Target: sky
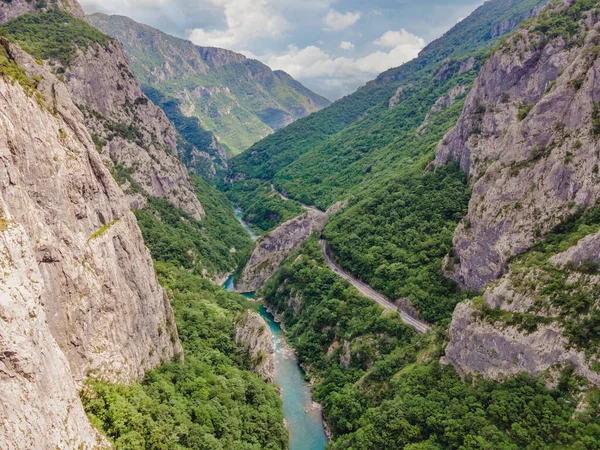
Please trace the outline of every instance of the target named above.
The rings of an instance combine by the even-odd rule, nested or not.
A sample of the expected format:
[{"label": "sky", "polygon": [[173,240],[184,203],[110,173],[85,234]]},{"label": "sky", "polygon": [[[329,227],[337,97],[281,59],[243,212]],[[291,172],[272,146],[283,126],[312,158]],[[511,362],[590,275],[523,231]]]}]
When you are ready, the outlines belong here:
[{"label": "sky", "polygon": [[482,0],[214,0],[79,0],[87,14],[97,12],[124,15],[173,35],[190,40],[200,46],[220,47],[236,51],[261,61],[273,69],[284,70],[312,90],[332,100],[351,93],[387,69],[398,66],[416,57],[425,45],[440,36],[482,4]]}]

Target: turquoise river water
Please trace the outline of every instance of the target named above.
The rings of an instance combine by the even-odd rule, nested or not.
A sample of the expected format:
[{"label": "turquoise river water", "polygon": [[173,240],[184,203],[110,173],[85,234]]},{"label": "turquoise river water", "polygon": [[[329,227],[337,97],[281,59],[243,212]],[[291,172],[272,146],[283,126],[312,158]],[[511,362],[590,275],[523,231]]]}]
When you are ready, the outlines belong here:
[{"label": "turquoise river water", "polygon": [[[287,424],[290,440],[290,450],[323,450],[327,443],[320,409],[313,402],[310,388],[304,379],[303,372],[299,366],[293,349],[286,343],[284,334],[280,326],[262,305],[259,312],[271,329],[275,351],[274,361],[275,365],[275,383],[281,388],[284,414]],[[229,292],[234,290],[234,278],[232,274],[224,286]],[[243,294],[249,298],[253,298],[253,293]]]},{"label": "turquoise river water", "polygon": [[[305,380],[293,349],[286,343],[284,334],[280,326],[262,305],[260,311],[261,316],[266,320],[272,332],[275,351],[274,361],[275,365],[275,383],[281,388],[284,414],[287,424],[290,440],[290,450],[324,450],[327,444],[320,408],[313,403],[310,387]],[[242,219],[243,213],[237,206],[235,209],[236,217],[254,240],[258,238]],[[232,274],[223,286],[229,291],[234,291],[234,278]],[[243,294],[249,298],[253,298],[253,293]]]}]

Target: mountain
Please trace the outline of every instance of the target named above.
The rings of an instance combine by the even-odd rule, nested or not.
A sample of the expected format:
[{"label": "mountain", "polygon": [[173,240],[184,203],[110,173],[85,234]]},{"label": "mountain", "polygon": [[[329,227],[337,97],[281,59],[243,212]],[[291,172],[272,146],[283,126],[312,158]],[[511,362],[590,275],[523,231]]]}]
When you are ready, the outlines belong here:
[{"label": "mountain", "polygon": [[[229,180],[268,180],[291,199],[323,209],[352,195],[359,195],[371,185],[379,185],[416,164],[416,160],[430,158],[438,141],[454,124],[460,112],[461,104],[488,52],[500,41],[499,30],[506,32],[538,11],[544,0],[497,0],[487,2],[441,37],[427,46],[416,59],[398,68],[387,71],[361,89],[317,113],[298,121],[257,143],[247,151],[232,160]],[[231,198],[240,201],[237,191],[244,190],[240,183],[229,183]],[[241,209],[246,209],[246,204],[240,203]]]},{"label": "mountain", "polygon": [[[600,193],[598,180],[600,125],[600,25],[600,11],[597,0],[563,0],[544,7],[514,1],[512,10],[502,1],[489,1],[434,45],[443,50],[451,35],[477,36],[470,27],[483,18],[489,38],[516,25],[517,30],[490,47],[482,39],[480,48],[456,61],[438,61],[425,77],[401,79],[418,61],[382,75],[375,84],[399,79],[403,84],[353,124],[329,138],[317,120],[337,104],[270,137],[234,161],[231,192],[249,176],[270,176],[283,194],[323,206],[348,195],[349,206],[332,217],[320,236],[314,236],[288,258],[258,294],[281,319],[303,367],[315,382],[314,391],[333,436],[331,449],[466,449],[599,448],[600,314]],[[422,335],[364,297],[326,264],[318,239],[324,240],[338,264],[403,308],[429,322],[432,330]],[[533,16],[518,26],[519,20],[487,21],[504,13],[516,13],[522,6],[533,7],[520,18]],[[294,139],[290,146],[275,149],[274,140]],[[293,159],[292,144],[311,157]],[[361,160],[368,160],[368,170],[358,170]],[[305,135],[292,135],[305,124]],[[465,66],[477,72],[471,79]],[[316,166],[305,164],[320,157]],[[437,87],[446,91],[436,98]],[[356,190],[351,184],[364,179]]]},{"label": "mountain", "polygon": [[596,77],[600,70],[598,26],[600,22],[596,1],[580,0],[569,4],[555,5],[509,38],[487,62],[467,99],[458,123],[438,146],[435,165],[456,161],[468,176],[473,192],[467,212],[454,233],[452,256],[447,258],[446,275],[454,279],[463,290],[482,292],[482,297],[459,306],[453,316],[447,358],[463,373],[479,373],[495,379],[524,371],[537,375],[556,372],[560,366],[570,365],[576,373],[595,385],[599,385],[600,343],[597,326],[600,315],[598,302],[600,224],[598,206],[600,191],[598,171],[600,148],[599,110],[600,90]]},{"label": "mountain", "polygon": [[[271,70],[262,63],[224,49],[196,46],[190,42],[166,34],[146,25],[140,24],[126,17],[95,14],[88,17],[88,21],[100,30],[122,42],[131,61],[133,71],[141,83],[144,90],[155,102],[163,107],[183,137],[198,150],[208,154],[218,168],[226,167],[227,157],[237,154],[271,133],[311,113],[329,105],[329,101],[307,89],[284,72]],[[207,173],[200,155],[191,152],[181,157],[187,164],[201,173]]]},{"label": "mountain", "polygon": [[[235,319],[252,307],[241,295],[230,294],[209,282],[233,271],[249,252],[253,243],[235,217],[232,206],[223,195],[198,177],[191,177],[178,157],[177,132],[162,110],[145,96],[131,71],[121,44],[87,24],[76,1],[30,2],[0,2],[3,20],[0,29],[0,196],[0,397],[0,440],[2,448],[124,448],[185,446],[189,448],[229,446],[282,449],[288,447],[281,402],[274,388],[250,370],[248,351],[234,342]],[[211,430],[202,424],[210,416]],[[257,401],[247,401],[246,391]],[[236,386],[237,394],[226,386]],[[167,390],[169,403],[163,402]]]},{"label": "mountain", "polygon": [[130,382],[143,376],[144,372],[182,352],[167,294],[158,282],[150,255],[125,196],[103,163],[85,123],[84,116],[76,106],[67,86],[45,66],[2,37],[0,49],[2,127],[0,134],[1,169],[0,174],[0,258],[3,268],[0,283],[3,325],[0,330],[2,346],[0,389],[2,396],[0,438],[8,448],[92,447],[103,443],[88,421],[77,393],[86,378],[92,373],[111,381]]}]

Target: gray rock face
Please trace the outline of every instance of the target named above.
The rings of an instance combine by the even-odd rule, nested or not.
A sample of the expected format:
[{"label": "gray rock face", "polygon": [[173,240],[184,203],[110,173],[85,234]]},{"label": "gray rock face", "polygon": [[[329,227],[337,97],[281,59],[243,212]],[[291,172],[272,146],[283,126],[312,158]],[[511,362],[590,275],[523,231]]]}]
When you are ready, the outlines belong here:
[{"label": "gray rock face", "polygon": [[144,206],[146,196],[164,197],[197,219],[204,217],[204,211],[197,198],[186,168],[177,156],[177,142],[175,130],[163,111],[155,105],[144,95],[138,82],[131,72],[127,58],[120,43],[112,39],[106,48],[95,44],[84,53],[80,53],[73,63],[66,71],[65,76],[75,102],[83,107],[86,125],[95,138],[96,143],[100,142],[100,150],[105,157],[105,162],[113,166],[121,166],[131,172],[131,176],[140,188],[129,185],[123,186],[132,207],[137,208]]},{"label": "gray rock face", "polygon": [[[8,450],[43,448],[58,448],[63,449],[76,448],[87,449],[108,447],[108,443],[104,441],[90,425],[83,409],[72,380],[68,362],[52,335],[40,300],[44,289],[44,282],[33,250],[34,245],[21,225],[11,220],[0,218],[0,393],[2,400],[0,404],[0,440],[2,448]],[[0,198],[0,204],[4,209],[4,200]],[[0,92],[6,93],[3,85]]]},{"label": "gray rock face", "polygon": [[[24,448],[20,436],[37,443],[33,448],[90,448],[98,442],[85,417],[75,390],[88,375],[95,375],[110,381],[128,382],[139,379],[146,371],[182,352],[168,298],[156,279],[153,264],[134,217],[122,192],[104,165],[85,126],[83,115],[73,102],[68,87],[17,47],[1,40],[2,50],[32,74],[38,75],[38,89],[44,95],[44,106],[39,95],[28,95],[19,84],[0,78],[0,240],[0,268],[7,282],[0,282],[0,345],[0,396],[10,421],[0,421],[0,436],[8,436],[16,448]],[[53,105],[54,114],[49,113],[45,105]]]},{"label": "gray rock face", "polygon": [[246,349],[249,353],[252,360],[253,370],[267,382],[274,382],[274,374],[275,370],[274,359],[275,350],[271,331],[267,323],[258,313],[249,310],[240,314],[236,320],[234,338],[236,343]]},{"label": "gray rock face", "polygon": [[56,7],[65,10],[77,18],[85,20],[85,13],[77,1],[78,0],[59,0],[48,2],[52,5],[49,7],[39,7],[36,1],[30,0],[12,0],[8,1],[0,1],[0,25],[1,25],[21,15],[29,13],[34,13],[51,9]]},{"label": "gray rock face", "polygon": [[323,230],[328,221],[328,214],[310,208],[302,215],[286,222],[260,239],[236,286],[237,292],[255,292],[269,279],[277,272],[287,257],[299,249],[312,234]]},{"label": "gray rock face", "polygon": [[436,165],[457,160],[473,182],[473,193],[467,216],[457,228],[454,239],[455,272],[451,275],[463,289],[477,291],[503,274],[504,265],[508,258],[529,248],[579,206],[593,205],[600,196],[600,185],[597,170],[600,142],[592,132],[595,104],[600,98],[600,62],[593,50],[600,38],[597,28],[597,17],[591,16],[582,21],[582,46],[570,45],[560,37],[543,44],[540,35],[522,29],[486,62],[466,101],[463,113],[455,128],[444,139],[437,148]]},{"label": "gray rock face", "polygon": [[[457,228],[454,239],[454,254],[446,258],[445,267],[463,289],[478,290],[487,285],[483,295],[483,307],[476,303],[464,303],[457,306],[453,316],[445,358],[462,374],[478,374],[498,381],[524,371],[536,376],[548,373],[547,384],[554,383],[559,370],[568,365],[595,385],[600,385],[600,375],[593,370],[594,356],[586,354],[570,342],[563,326],[567,319],[575,327],[586,319],[586,313],[576,314],[561,310],[551,291],[547,294],[542,288],[552,280],[558,267],[566,274],[565,295],[591,294],[600,281],[598,274],[575,267],[589,261],[600,263],[600,233],[587,236],[567,250],[550,258],[548,262],[524,263],[508,266],[507,259],[528,249],[541,240],[546,233],[579,207],[594,205],[600,196],[598,170],[600,142],[592,124],[599,118],[595,105],[600,99],[600,61],[594,49],[600,41],[597,15],[589,14],[581,22],[581,32],[572,39],[581,45],[565,42],[561,37],[546,41],[528,29],[519,31],[487,61],[467,99],[462,116],[457,125],[439,145],[435,163],[458,161],[473,181],[473,194],[467,216]],[[500,309],[506,318],[528,320],[527,326],[518,327],[501,320],[494,323],[482,313],[482,307]],[[571,4],[566,0],[559,8]]]},{"label": "gray rock face", "polygon": [[542,375],[546,370],[559,369],[567,365],[572,365],[578,374],[587,378],[596,385],[600,385],[600,375],[592,370],[584,352],[579,352],[569,346],[559,327],[555,325],[541,326],[534,333],[526,334],[512,327],[498,329],[498,325],[485,322],[476,318],[469,302],[457,305],[449,332],[450,342],[446,349],[446,358],[462,375],[471,374],[478,374],[490,379],[501,380],[525,371],[535,376]]}]

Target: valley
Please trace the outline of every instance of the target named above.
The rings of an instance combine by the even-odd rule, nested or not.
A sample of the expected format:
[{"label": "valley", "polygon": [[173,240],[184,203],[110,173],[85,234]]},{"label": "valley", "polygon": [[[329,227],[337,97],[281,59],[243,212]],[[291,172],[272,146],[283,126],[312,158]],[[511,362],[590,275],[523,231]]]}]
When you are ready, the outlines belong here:
[{"label": "valley", "polygon": [[[122,6],[81,7],[76,0],[0,2],[0,449],[233,450],[473,450],[600,449],[600,9],[597,0],[488,0],[428,43],[408,30],[379,33],[369,41],[356,31],[385,19],[384,14],[349,9],[344,13],[315,4],[257,5],[211,3],[211,8],[180,18],[190,5],[145,5],[129,17],[103,13]],[[406,50],[413,42],[421,50],[331,104],[283,71],[270,69],[253,55],[329,89],[341,80],[357,82],[347,71]],[[302,48],[289,42],[284,56],[275,49],[299,32],[329,40]],[[179,38],[140,22],[144,18],[190,40]],[[317,25],[299,30],[301,24],[318,14]],[[252,42],[262,54],[241,49]],[[400,8],[409,16],[420,5]]]}]

